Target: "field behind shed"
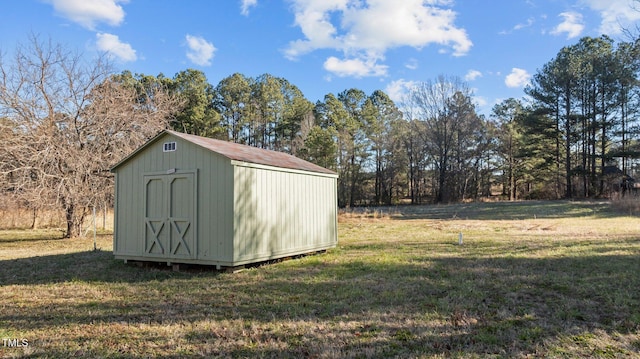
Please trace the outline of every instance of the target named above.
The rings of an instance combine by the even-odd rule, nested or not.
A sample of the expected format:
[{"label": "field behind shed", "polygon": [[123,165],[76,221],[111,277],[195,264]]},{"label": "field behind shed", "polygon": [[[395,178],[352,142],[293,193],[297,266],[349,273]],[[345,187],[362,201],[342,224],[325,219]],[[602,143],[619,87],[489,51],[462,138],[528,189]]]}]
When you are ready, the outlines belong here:
[{"label": "field behind shed", "polygon": [[93,239],[59,240],[55,231],[0,231],[0,339],[25,339],[29,345],[17,347],[0,345],[0,357],[214,357],[542,357],[640,357],[640,218],[611,212],[608,202],[518,202],[387,208],[350,211],[339,216],[339,246],[323,254],[251,268],[237,273],[220,273],[199,267],[177,273],[164,266],[138,267],[113,260],[111,235],[97,236],[98,251],[93,251]]}]

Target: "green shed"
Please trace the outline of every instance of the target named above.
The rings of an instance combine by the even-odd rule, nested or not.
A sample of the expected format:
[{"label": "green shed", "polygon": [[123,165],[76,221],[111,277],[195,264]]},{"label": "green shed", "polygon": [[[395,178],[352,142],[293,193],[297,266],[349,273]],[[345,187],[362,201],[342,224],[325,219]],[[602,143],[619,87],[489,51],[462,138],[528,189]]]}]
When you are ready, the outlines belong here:
[{"label": "green shed", "polygon": [[336,173],[288,154],[207,138],[164,130],[110,169],[115,175],[115,223],[113,248],[115,257],[122,260],[214,265],[218,267],[232,267],[334,248],[337,242],[337,212]]}]

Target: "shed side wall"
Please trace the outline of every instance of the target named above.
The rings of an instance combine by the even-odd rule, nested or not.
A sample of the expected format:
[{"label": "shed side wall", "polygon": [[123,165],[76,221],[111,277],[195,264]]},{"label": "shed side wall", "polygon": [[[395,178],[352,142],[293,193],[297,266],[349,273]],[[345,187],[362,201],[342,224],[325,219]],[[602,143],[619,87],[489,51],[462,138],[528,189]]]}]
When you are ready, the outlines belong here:
[{"label": "shed side wall", "polygon": [[260,168],[236,165],[234,171],[234,260],[235,264],[306,253],[335,247],[337,240],[337,226],[336,222],[337,206],[335,194],[336,178],[328,176],[322,176],[296,171],[292,172],[280,169]]}]

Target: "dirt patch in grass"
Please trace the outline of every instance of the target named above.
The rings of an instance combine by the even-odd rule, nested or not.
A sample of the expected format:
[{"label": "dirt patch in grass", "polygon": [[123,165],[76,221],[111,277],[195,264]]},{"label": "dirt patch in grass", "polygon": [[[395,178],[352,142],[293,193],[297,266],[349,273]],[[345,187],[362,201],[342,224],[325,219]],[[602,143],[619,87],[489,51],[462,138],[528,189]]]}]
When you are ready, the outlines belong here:
[{"label": "dirt patch in grass", "polygon": [[[492,218],[482,206],[463,212],[459,206],[415,207],[386,216],[346,216],[340,219],[338,247],[323,254],[249,269],[235,274],[207,271],[175,272],[163,267],[138,268],[112,259],[110,236],[98,237],[98,251],[92,251],[92,240],[10,239],[0,234],[0,338],[26,339],[29,345],[17,347],[0,346],[0,357],[309,357],[327,358],[344,357],[640,357],[640,227],[639,220],[579,204],[565,203],[565,217],[556,203],[533,202],[529,211],[524,204],[499,212]],[[523,219],[521,215],[535,210],[549,214]],[[464,235],[464,244],[458,245],[459,233]]]}]

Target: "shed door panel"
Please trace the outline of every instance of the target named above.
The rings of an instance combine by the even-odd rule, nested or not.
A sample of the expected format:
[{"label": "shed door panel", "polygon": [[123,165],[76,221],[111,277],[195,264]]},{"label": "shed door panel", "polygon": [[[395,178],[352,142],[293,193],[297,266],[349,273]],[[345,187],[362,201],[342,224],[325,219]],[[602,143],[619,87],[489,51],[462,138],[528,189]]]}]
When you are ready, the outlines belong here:
[{"label": "shed door panel", "polygon": [[145,175],[145,230],[144,240],[145,256],[160,256],[166,258],[195,258],[197,253],[196,248],[195,222],[196,200],[196,181],[194,172],[163,175]]},{"label": "shed door panel", "polygon": [[166,248],[168,248],[168,232],[165,227],[166,223],[166,217],[165,213],[166,202],[164,184],[162,177],[145,177],[145,221],[144,244],[145,255],[162,255],[166,254]]},{"label": "shed door panel", "polygon": [[193,175],[189,173],[181,176],[172,176],[169,180],[168,188],[170,197],[169,216],[171,250],[171,257],[190,258],[194,257],[194,232],[192,224],[194,216],[194,202],[195,200]]}]

